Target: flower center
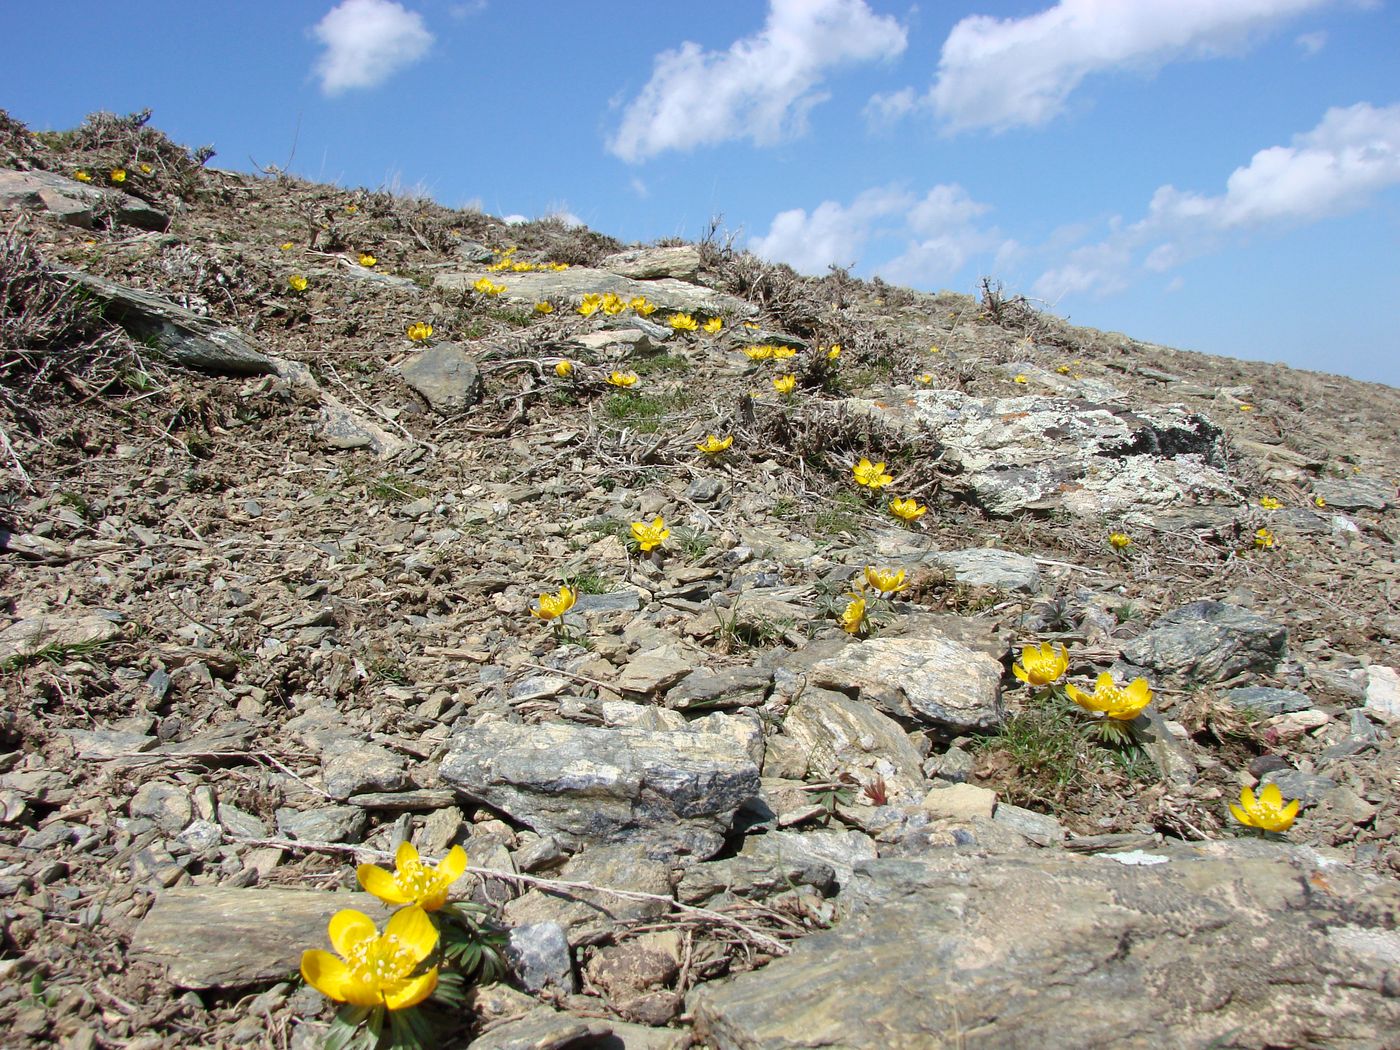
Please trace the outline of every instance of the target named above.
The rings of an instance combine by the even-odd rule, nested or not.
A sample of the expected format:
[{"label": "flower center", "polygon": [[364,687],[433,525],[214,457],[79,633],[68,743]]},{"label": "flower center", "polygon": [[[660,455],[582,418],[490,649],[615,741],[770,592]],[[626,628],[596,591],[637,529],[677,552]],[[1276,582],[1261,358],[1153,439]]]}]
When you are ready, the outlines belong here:
[{"label": "flower center", "polygon": [[349,954],[347,961],[356,978],[363,983],[373,985],[399,980],[414,968],[415,960],[411,949],[393,934],[376,938],[369,938],[354,947]]},{"label": "flower center", "polygon": [[407,894],[420,901],[433,895],[439,887],[440,880],[436,873],[419,862],[409,862],[401,867],[396,873],[395,880],[400,888]]}]

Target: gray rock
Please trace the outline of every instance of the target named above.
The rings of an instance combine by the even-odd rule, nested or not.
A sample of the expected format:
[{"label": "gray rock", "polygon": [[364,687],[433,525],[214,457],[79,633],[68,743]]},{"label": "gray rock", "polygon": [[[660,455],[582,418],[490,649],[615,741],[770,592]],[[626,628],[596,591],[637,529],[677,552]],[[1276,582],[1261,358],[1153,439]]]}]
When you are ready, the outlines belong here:
[{"label": "gray rock", "polygon": [[1323,497],[1327,507],[1345,510],[1357,510],[1361,509],[1382,511],[1396,504],[1397,500],[1395,487],[1375,478],[1361,477],[1338,479],[1318,479],[1312,485],[1314,493]]},{"label": "gray rock", "polygon": [[577,992],[577,979],[574,973],[569,943],[562,926],[554,922],[542,922],[512,927],[505,953],[515,975],[525,990],[535,994],[550,988],[568,993]]},{"label": "gray rock", "polygon": [[707,857],[719,850],[740,806],[758,794],[758,768],[737,740],[721,734],[689,731],[659,732],[625,728],[603,729],[564,724],[524,725],[493,723],[468,728],[454,736],[440,768],[441,779],[472,798],[503,811],[538,832],[576,843],[620,842],[635,838],[667,842],[680,851]]},{"label": "gray rock", "polygon": [[408,446],[406,442],[351,410],[332,395],[322,392],[320,414],[317,430],[318,436],[330,447],[340,449],[369,449],[383,459],[391,458]]},{"label": "gray rock", "polygon": [[1315,806],[1331,791],[1337,787],[1337,782],[1328,777],[1292,769],[1267,771],[1261,778],[1261,784],[1273,783],[1277,785],[1284,799],[1300,801],[1304,806]]},{"label": "gray rock", "polygon": [[917,860],[885,859],[865,864],[841,897],[852,914],[833,929],[796,941],[791,953],[758,971],[699,986],[687,998],[697,1037],[719,1050],[870,1046],[873,1031],[882,1050],[917,1050],[960,1043],[974,1032],[978,1046],[1067,1046],[1202,1047],[1207,1045],[1381,1047],[1400,1025],[1400,1001],[1390,994],[1400,938],[1384,918],[1400,905],[1395,884],[1364,879],[1334,864],[1325,869],[1326,892],[1317,892],[1309,877],[1319,867],[1305,850],[1226,850],[1216,843],[1213,854],[1184,852],[1165,863],[1125,866],[1106,857],[1079,857],[1058,852],[985,857],[950,851]]},{"label": "gray rock", "polygon": [[218,808],[218,818],[220,823],[229,834],[236,838],[259,839],[268,837],[268,826],[259,818],[228,803],[219,803]]},{"label": "gray rock", "polygon": [[628,661],[615,681],[614,687],[624,693],[648,697],[665,691],[692,672],[693,664],[675,648],[664,647],[658,650],[641,652]]},{"label": "gray rock", "polygon": [[1123,658],[1133,664],[1200,682],[1222,681],[1249,670],[1271,670],[1284,654],[1287,630],[1242,608],[1214,601],[1196,601],[1171,612],[1157,620],[1151,629],[1122,649]]},{"label": "gray rock", "polygon": [[366,811],[356,806],[344,805],[340,806],[324,806],[309,810],[299,811],[284,807],[277,810],[276,819],[278,830],[285,836],[308,842],[342,842],[355,843],[361,841],[368,826]]},{"label": "gray rock", "polygon": [[949,819],[960,820],[976,818],[992,819],[997,803],[997,793],[987,788],[961,783],[931,789],[921,803],[921,807],[934,819]]},{"label": "gray rock", "polygon": [[157,355],[187,368],[220,375],[268,375],[279,373],[278,365],[240,331],[219,326],[207,319],[166,299],[147,292],[122,286],[80,271],[54,270],[56,276],[83,289],[105,303],[103,317],[120,325]]},{"label": "gray rock", "polygon": [[443,342],[419,352],[399,366],[400,375],[409,386],[426,399],[433,409],[443,416],[456,416],[481,400],[482,383],[479,371],[473,359],[455,344]]},{"label": "gray rock", "polygon": [[1380,719],[1392,722],[1400,721],[1400,673],[1395,668],[1378,664],[1374,664],[1366,668],[1365,710]]},{"label": "gray rock", "polygon": [[1033,843],[1040,846],[1054,846],[1063,842],[1065,835],[1062,825],[1054,817],[1005,803],[998,803],[992,821],[1015,831]]},{"label": "gray rock", "polygon": [[50,172],[41,170],[19,171],[0,169],[0,210],[45,210],[57,216],[66,224],[86,228],[93,228],[96,210],[111,210],[119,223],[148,230],[163,231],[169,226],[169,217],[138,197],[110,188],[87,184]]},{"label": "gray rock", "polygon": [[1153,706],[1149,706],[1133,721],[1133,728],[1138,733],[1142,747],[1167,782],[1176,788],[1185,788],[1195,782],[1198,773],[1197,764],[1187,743]]},{"label": "gray rock", "polygon": [[159,744],[158,738],[137,732],[106,730],[65,730],[66,734],[73,743],[80,758],[88,760],[104,760],[137,754],[148,751]]},{"label": "gray rock", "polygon": [[678,898],[685,903],[700,903],[720,893],[730,892],[749,900],[760,900],[789,890],[798,885],[812,886],[825,896],[833,893],[838,885],[834,867],[810,851],[785,849],[786,841],[767,835],[752,835],[747,838],[739,856],[687,866],[676,890]]},{"label": "gray rock", "polygon": [[650,894],[666,899],[630,899],[601,891],[578,889],[557,892],[534,888],[505,905],[505,917],[510,924],[556,923],[566,931],[570,944],[578,945],[607,937],[620,928],[660,917],[668,913],[671,894],[671,874],[669,861],[651,857],[643,846],[594,846],[572,857],[556,877],[562,881]]},{"label": "gray rock", "polygon": [[1221,468],[1222,432],[1204,419],[1168,405],[1147,411],[1130,411],[1116,403],[1086,404],[1083,400],[1036,395],[986,399],[948,390],[918,390],[907,396],[877,400],[849,400],[843,403],[917,439],[932,437],[943,447],[943,462],[961,471],[978,502],[990,513],[1002,515],[1028,509],[1064,509],[1076,514],[1095,516],[1197,501],[1238,498]]},{"label": "gray rock", "polygon": [[952,572],[956,581],[966,585],[992,587],[1007,591],[1038,593],[1041,587],[1041,575],[1033,558],[996,548],[982,548],[927,554],[923,561],[941,566]]},{"label": "gray rock", "polygon": [[158,781],[146,781],[138,787],[129,804],[129,811],[132,817],[144,817],[154,821],[157,827],[169,834],[177,834],[190,823],[193,816],[193,806],[189,795],[185,790],[174,785]]},{"label": "gray rock", "polygon": [[993,729],[1002,719],[999,688],[1003,670],[997,661],[933,630],[918,637],[876,638],[845,646],[836,656],[815,663],[810,670],[811,681],[818,686],[858,694],[863,702],[877,705],[895,716],[949,733]]},{"label": "gray rock", "polygon": [[131,952],[134,958],[166,965],[170,982],[183,989],[235,988],[284,978],[298,969],[301,953],[308,947],[331,949],[326,933],[328,921],[338,910],[349,907],[360,910],[382,925],[390,911],[368,894],[331,893],[273,888],[180,887],[159,892],[132,937]]},{"label": "gray rock", "polygon": [[1312,703],[1306,694],[1297,691],[1259,686],[1251,686],[1227,690],[1223,697],[1234,707],[1245,710],[1254,710],[1274,714],[1306,710],[1312,707]]},{"label": "gray rock", "polygon": [[598,264],[598,268],[621,276],[644,280],[668,277],[692,282],[698,274],[701,262],[699,246],[694,245],[632,249],[608,256]]},{"label": "gray rock", "polygon": [[467,1044],[467,1050],[569,1050],[589,1046],[609,1046],[615,1023],[575,1017],[567,1013],[544,1006],[539,1006],[492,1029]]},{"label": "gray rock", "polygon": [[772,684],[773,676],[771,671],[755,667],[727,669],[715,672],[702,669],[691,673],[666,693],[667,706],[681,710],[750,707],[763,703]]},{"label": "gray rock", "polygon": [[350,741],[328,748],[322,754],[322,775],[325,792],[334,799],[344,800],[354,795],[366,792],[391,792],[410,787],[412,782],[404,768],[404,758],[376,744],[359,741]]},{"label": "gray rock", "polygon": [[100,615],[75,615],[41,614],[16,621],[0,631],[0,664],[32,657],[42,652],[49,652],[61,657],[74,650],[81,652],[112,640],[120,633],[119,625]]},{"label": "gray rock", "polygon": [[753,856],[787,864],[825,863],[831,867],[838,887],[850,882],[858,865],[877,857],[877,849],[873,838],[861,831],[836,828],[821,828],[803,832],[789,831],[776,831],[754,837],[752,849],[746,841],[746,850]]},{"label": "gray rock", "polygon": [[546,299],[580,300],[584,294],[612,292],[628,300],[637,296],[645,296],[663,311],[684,311],[708,316],[722,314],[732,318],[746,318],[757,314],[757,309],[745,300],[690,283],[669,278],[640,281],[593,268],[574,266],[563,272],[530,272],[502,275],[480,270],[438,274],[434,280],[434,286],[451,292],[469,288],[483,276],[507,286],[499,298],[513,302],[530,303]]},{"label": "gray rock", "polygon": [[800,778],[809,774],[830,778],[847,773],[863,783],[872,783],[877,777],[885,781],[892,799],[903,798],[911,802],[922,796],[924,787],[920,757],[900,724],[865,703],[826,689],[809,688],[788,711],[778,740],[787,741],[802,759],[803,768],[791,770]]},{"label": "gray rock", "polygon": [[686,498],[698,503],[709,503],[718,499],[725,491],[725,485],[715,477],[695,477],[688,486],[685,492]]},{"label": "gray rock", "polygon": [[955,783],[964,783],[971,776],[975,762],[973,755],[958,746],[950,746],[941,754],[932,756],[923,763],[923,771],[927,777]]},{"label": "gray rock", "polygon": [[602,594],[594,595],[579,595],[570,614],[591,615],[598,615],[617,612],[637,612],[640,608],[640,594],[631,588]]}]

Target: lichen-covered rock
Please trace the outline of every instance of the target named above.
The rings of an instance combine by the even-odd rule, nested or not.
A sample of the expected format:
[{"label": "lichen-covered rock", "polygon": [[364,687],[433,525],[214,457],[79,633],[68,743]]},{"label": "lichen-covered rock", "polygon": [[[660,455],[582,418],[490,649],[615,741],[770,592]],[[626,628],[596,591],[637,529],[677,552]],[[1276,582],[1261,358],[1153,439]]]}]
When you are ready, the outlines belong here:
[{"label": "lichen-covered rock", "polygon": [[1383,1047],[1400,1025],[1400,1000],[1393,994],[1400,892],[1393,883],[1363,878],[1306,850],[1235,841],[1163,853],[1078,857],[1055,850],[986,857],[951,852],[919,860],[883,859],[864,864],[841,896],[850,916],[831,930],[796,942],[791,954],[758,971],[695,989],[686,1001],[698,1035],[718,1050],[775,1050],[819,1046],[869,1046],[905,1050],[957,1044],[975,1031],[977,1044],[1132,1047],[1325,1045],[1342,1048]]},{"label": "lichen-covered rock", "polygon": [[1200,682],[1219,682],[1248,670],[1270,670],[1284,654],[1287,635],[1286,628],[1239,607],[1215,601],[1203,600],[1189,603],[1160,617],[1150,629],[1123,649],[1122,656],[1132,664]]}]

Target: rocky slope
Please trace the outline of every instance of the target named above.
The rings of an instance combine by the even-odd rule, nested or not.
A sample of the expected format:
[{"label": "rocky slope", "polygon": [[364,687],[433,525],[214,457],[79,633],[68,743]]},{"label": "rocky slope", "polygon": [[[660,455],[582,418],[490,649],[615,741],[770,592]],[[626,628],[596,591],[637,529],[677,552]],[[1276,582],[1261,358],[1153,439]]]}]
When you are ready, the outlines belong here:
[{"label": "rocky slope", "polygon": [[[1395,390],[1336,377],[1187,353],[1065,324],[988,284],[980,297],[920,294],[835,273],[808,280],[712,241],[638,248],[549,221],[515,226],[414,198],[214,170],[136,118],[94,117],[70,134],[35,136],[0,113],[0,459],[0,735],[0,1021],[14,1046],[312,1046],[332,1010],[291,974],[339,906],[369,909],[352,869],[408,840],[434,858],[463,843],[477,875],[459,884],[509,927],[513,982],[476,988],[451,1044],[476,1047],[1133,1046],[1381,1046],[1400,1028],[1396,728],[1400,721]],[[1154,693],[1127,746],[1100,742],[1085,711],[1022,686],[1009,670],[1024,644],[1066,645],[1071,681],[1146,676]],[[1227,812],[1242,787],[1272,782],[1303,811],[1284,836],[1249,837]],[[866,566],[906,572],[904,589],[871,601],[868,630],[842,629]],[[530,614],[564,585],[579,595],[557,626]],[[608,293],[658,308],[585,314],[579,302]],[[626,541],[659,515],[671,534],[650,553]],[[892,483],[875,492],[855,482],[860,460],[885,464]],[[688,332],[664,323],[679,311],[720,326]],[[929,508],[908,523],[889,512],[891,496]],[[734,440],[715,455],[696,449],[710,434]]]}]

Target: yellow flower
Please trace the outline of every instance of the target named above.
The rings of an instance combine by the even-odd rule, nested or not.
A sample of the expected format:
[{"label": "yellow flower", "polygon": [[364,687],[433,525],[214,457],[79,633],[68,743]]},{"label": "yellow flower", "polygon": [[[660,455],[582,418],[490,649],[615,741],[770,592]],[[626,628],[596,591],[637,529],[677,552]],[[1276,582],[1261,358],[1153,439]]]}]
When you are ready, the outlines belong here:
[{"label": "yellow flower", "polygon": [[1062,644],[1057,652],[1049,642],[1036,646],[1029,645],[1023,648],[1020,663],[1013,664],[1012,671],[1016,678],[1030,686],[1042,687],[1059,680],[1065,673],[1068,667],[1068,656],[1066,647]]},{"label": "yellow flower", "polygon": [[1260,528],[1255,532],[1253,541],[1254,545],[1257,549],[1268,549],[1274,547],[1276,542],[1274,534],[1268,528]]},{"label": "yellow flower", "polygon": [[795,348],[788,346],[778,346],[776,345],[772,347],[772,358],[776,360],[784,360],[789,359],[795,356],[797,352]]},{"label": "yellow flower", "polygon": [[1013,381],[1018,384],[1026,384],[1028,381],[1027,377],[1023,374],[1019,374],[1015,376]]},{"label": "yellow flower", "polygon": [[609,292],[602,296],[601,305],[602,310],[606,315],[615,316],[627,309],[627,304],[621,297],[614,293]]},{"label": "yellow flower", "polygon": [[557,595],[543,594],[539,595],[539,606],[531,611],[531,615],[542,620],[552,620],[563,616],[576,603],[576,593],[567,586],[562,586]]},{"label": "yellow flower", "polygon": [[638,378],[635,373],[625,373],[615,370],[608,377],[607,382],[611,385],[622,388],[629,388],[637,384]]},{"label": "yellow flower", "polygon": [[897,570],[879,569],[872,566],[866,566],[864,573],[865,580],[871,587],[880,592],[881,596],[888,597],[906,588],[905,570],[901,569]]},{"label": "yellow flower", "polygon": [[510,268],[511,264],[509,260],[501,260],[486,267],[487,272],[501,272]]},{"label": "yellow flower", "polygon": [[771,382],[777,392],[783,395],[790,395],[795,388],[796,382],[796,376],[793,374],[787,374],[773,378]]},{"label": "yellow flower", "polygon": [[509,267],[512,272],[520,273],[525,272],[533,272],[536,268],[535,264],[528,262],[512,262]]},{"label": "yellow flower", "polygon": [[497,296],[506,290],[506,286],[502,284],[496,284],[486,277],[483,277],[474,282],[473,287],[475,291],[483,295],[490,296]]},{"label": "yellow flower", "polygon": [[353,215],[359,210],[357,205],[353,203],[346,205],[346,212]]},{"label": "yellow flower", "polygon": [[670,536],[670,530],[664,526],[663,517],[659,515],[649,524],[639,521],[631,523],[631,534],[641,551],[648,552],[661,545]]},{"label": "yellow flower", "polygon": [[409,325],[406,333],[408,338],[414,343],[424,342],[432,336],[434,330],[432,325],[422,322],[416,322]]},{"label": "yellow flower", "polygon": [[1313,497],[1313,502],[1316,507],[1321,508],[1326,506],[1326,501],[1320,494]]},{"label": "yellow flower", "polygon": [[657,306],[651,302],[644,296],[635,296],[629,302],[630,308],[637,314],[642,317],[648,317],[657,310]]},{"label": "yellow flower", "polygon": [[911,523],[924,515],[928,510],[927,506],[918,504],[913,497],[903,500],[896,498],[892,499],[889,506],[891,513],[907,523]]},{"label": "yellow flower", "polygon": [[1113,548],[1117,550],[1122,550],[1128,547],[1132,542],[1132,538],[1125,533],[1116,531],[1109,534],[1108,541]]},{"label": "yellow flower", "polygon": [[667,318],[667,322],[672,329],[676,331],[695,331],[699,328],[699,324],[693,316],[687,313],[676,313],[671,315]]},{"label": "yellow flower", "polygon": [[752,330],[756,330],[760,328],[759,322],[750,320],[742,323],[744,328]]},{"label": "yellow flower", "polygon": [[554,262],[556,263],[545,264],[540,268],[547,269],[556,272],[562,272],[570,268],[570,264],[559,262]]},{"label": "yellow flower", "polygon": [[1071,370],[1070,366],[1066,364],[1058,365],[1055,370],[1057,374],[1064,375],[1070,374]]},{"label": "yellow flower", "polygon": [[153,172],[153,166],[148,163],[141,163],[139,167],[142,173],[148,175]]},{"label": "yellow flower", "polygon": [[124,183],[127,177],[127,173],[125,169],[121,168],[115,168],[110,171],[109,176],[110,180],[114,183]]},{"label": "yellow flower", "polygon": [[547,315],[554,312],[554,308],[553,304],[547,301],[541,301],[534,304],[534,311],[539,314],[543,315]]},{"label": "yellow flower", "polygon": [[571,377],[574,372],[574,366],[572,362],[568,360],[561,360],[555,364],[554,369],[556,376],[566,379]]},{"label": "yellow flower", "polygon": [[362,267],[371,268],[377,264],[377,259],[374,255],[367,253],[360,253],[358,261]]},{"label": "yellow flower", "polygon": [[1072,684],[1067,684],[1066,689],[1071,699],[1088,711],[1101,714],[1107,718],[1122,721],[1129,721],[1137,717],[1152,700],[1152,692],[1146,680],[1142,678],[1134,679],[1127,687],[1118,687],[1109,672],[1101,672],[1096,680],[1094,692],[1089,694]]},{"label": "yellow flower", "polygon": [[279,247],[281,251],[291,251],[294,247],[294,242],[289,241],[287,242],[283,242]]},{"label": "yellow flower", "polygon": [[92,177],[86,170],[79,170],[74,173],[73,179],[85,183],[92,183]]},{"label": "yellow flower", "polygon": [[767,344],[760,344],[744,348],[743,352],[750,360],[755,362],[772,359],[774,353],[775,347]]},{"label": "yellow flower", "polygon": [[887,486],[894,480],[892,476],[885,472],[885,465],[883,461],[873,464],[863,456],[859,463],[852,468],[855,481],[860,485],[875,490]]},{"label": "yellow flower", "polygon": [[1293,800],[1284,805],[1282,794],[1277,784],[1269,783],[1264,786],[1257,798],[1249,787],[1242,788],[1239,807],[1231,803],[1229,808],[1233,817],[1243,825],[1270,832],[1284,832],[1293,824],[1299,809],[1299,800]]},{"label": "yellow flower", "polygon": [[933,354],[941,353],[941,349],[936,345],[931,345],[929,348],[929,352]]},{"label": "yellow flower", "polygon": [[840,357],[842,350],[841,344],[833,344],[826,352],[827,359],[832,361],[836,360]]},{"label": "yellow flower", "polygon": [[723,323],[721,317],[712,317],[703,324],[702,328],[705,333],[711,335],[719,333],[722,329]]},{"label": "yellow flower", "polygon": [[417,849],[409,842],[403,841],[395,853],[395,871],[391,873],[373,864],[361,864],[356,868],[358,881],[364,890],[390,905],[416,905],[429,912],[438,910],[446,903],[449,887],[463,875],[468,863],[467,855],[460,845],[453,847],[442,861],[433,868],[421,862]]},{"label": "yellow flower", "polygon": [[583,296],[577,309],[580,314],[586,317],[590,316],[602,307],[602,296],[597,293],[588,293]]},{"label": "yellow flower", "polygon": [[1254,406],[1250,404],[1241,404],[1238,406],[1240,411],[1244,412],[1248,412],[1253,411]]},{"label": "yellow flower", "polygon": [[398,910],[387,923],[382,937],[371,918],[353,909],[340,910],[329,920],[328,936],[339,957],[318,949],[309,949],[302,954],[301,973],[307,982],[332,1000],[362,1007],[386,1007],[392,1011],[414,1006],[426,999],[437,986],[438,972],[436,965],[421,973],[416,972],[437,946],[438,932],[422,907],[412,906]]},{"label": "yellow flower", "polygon": [[708,455],[717,455],[729,449],[734,441],[732,435],[727,436],[722,439],[713,434],[709,434],[705,440],[696,444],[698,450]]},{"label": "yellow flower", "polygon": [[918,377],[918,382],[924,385],[932,383],[934,376],[930,373],[924,373]]},{"label": "yellow flower", "polygon": [[304,292],[308,286],[308,281],[306,277],[300,274],[291,274],[288,279],[288,283],[292,290],[299,293]]},{"label": "yellow flower", "polygon": [[1281,501],[1274,497],[1270,496],[1265,496],[1260,499],[1259,504],[1262,509],[1269,510],[1275,510],[1280,509],[1283,505]]},{"label": "yellow flower", "polygon": [[853,635],[859,634],[865,626],[866,620],[866,603],[863,597],[853,595],[845,610],[839,615],[839,621],[842,629]]}]

